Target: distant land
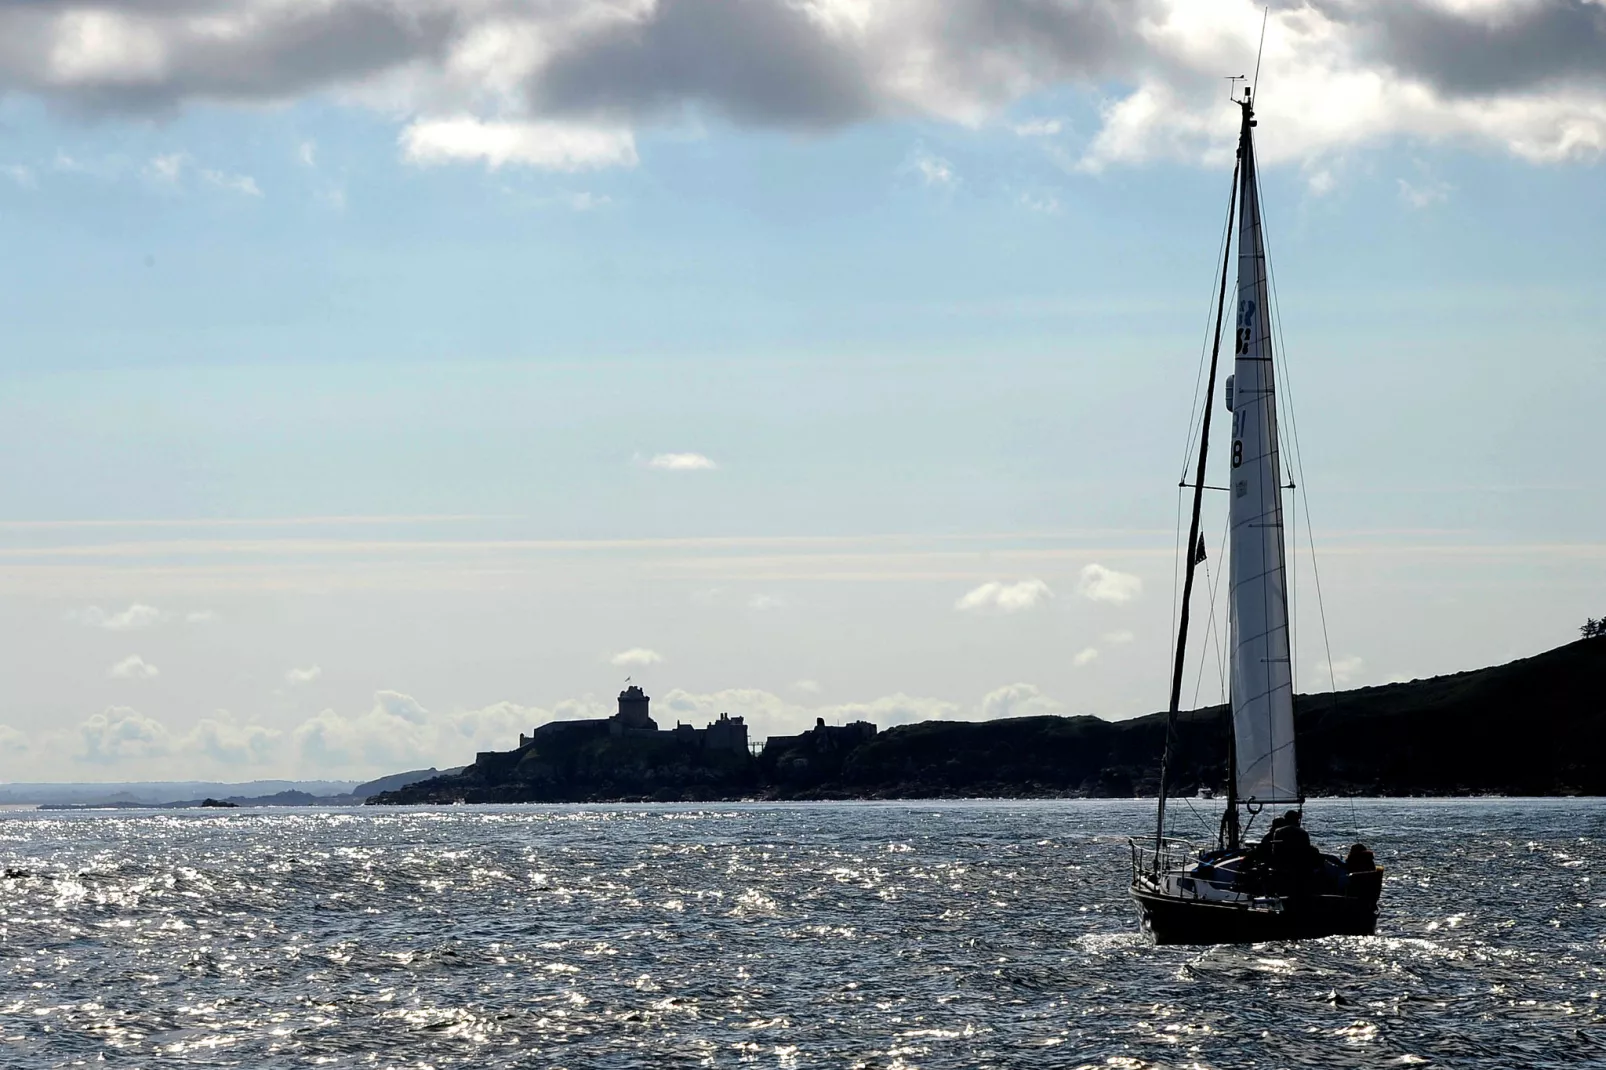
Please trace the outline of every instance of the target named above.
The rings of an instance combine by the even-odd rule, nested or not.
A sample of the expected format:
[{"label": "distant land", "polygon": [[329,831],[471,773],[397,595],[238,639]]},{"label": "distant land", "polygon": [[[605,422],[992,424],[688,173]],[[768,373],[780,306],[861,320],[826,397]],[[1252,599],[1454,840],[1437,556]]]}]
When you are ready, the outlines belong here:
[{"label": "distant land", "polygon": [[[1114,723],[1093,717],[1044,716],[975,722],[929,721],[878,732],[870,725],[826,726],[791,737],[771,737],[759,754],[749,753],[740,717],[702,729],[647,730],[645,696],[631,688],[613,719],[542,726],[513,751],[484,753],[458,773],[424,779],[368,797],[368,804],[1022,797],[1126,797],[1155,794],[1165,726],[1164,713]],[[1308,796],[1606,795],[1606,637],[1593,637],[1503,665],[1409,682],[1295,697],[1300,781]],[[1174,790],[1181,795],[1223,786],[1227,723],[1225,708],[1214,706],[1182,714]],[[723,742],[730,726],[740,730],[741,748]]]},{"label": "distant land", "polygon": [[[33,804],[44,810],[187,808],[226,803],[235,806],[360,806],[372,795],[401,788],[417,781],[443,775],[442,770],[432,768],[388,775],[365,783],[317,781],[256,781],[239,785],[201,782],[160,782],[117,784],[0,784],[0,804]],[[443,772],[457,773],[459,768]]]}]

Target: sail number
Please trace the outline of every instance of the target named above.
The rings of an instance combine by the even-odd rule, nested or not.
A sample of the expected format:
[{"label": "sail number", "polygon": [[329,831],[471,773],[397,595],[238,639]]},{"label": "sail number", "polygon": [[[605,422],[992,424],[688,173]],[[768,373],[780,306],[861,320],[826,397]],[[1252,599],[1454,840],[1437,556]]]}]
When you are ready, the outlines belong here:
[{"label": "sail number", "polygon": [[1240,301],[1236,327],[1236,340],[1235,351],[1238,356],[1247,354],[1253,331],[1253,327],[1256,305],[1255,301],[1247,300]]},{"label": "sail number", "polygon": [[1243,447],[1242,440],[1238,439],[1233,441],[1232,460],[1232,467],[1237,468],[1241,466],[1243,458]]}]

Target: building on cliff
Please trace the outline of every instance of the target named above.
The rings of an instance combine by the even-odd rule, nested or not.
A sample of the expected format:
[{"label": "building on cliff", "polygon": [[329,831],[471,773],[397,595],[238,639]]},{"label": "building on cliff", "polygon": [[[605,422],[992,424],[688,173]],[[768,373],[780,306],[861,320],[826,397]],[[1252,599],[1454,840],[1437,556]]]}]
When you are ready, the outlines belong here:
[{"label": "building on cliff", "polygon": [[875,724],[865,721],[856,721],[846,725],[827,725],[823,718],[817,718],[815,727],[807,732],[790,736],[771,736],[765,741],[764,754],[772,755],[788,751],[811,751],[817,753],[828,753],[849,750],[874,737],[878,731]]},{"label": "building on cliff", "polygon": [[614,737],[663,735],[703,750],[748,752],[748,734],[744,719],[724,713],[705,728],[679,724],[670,732],[662,732],[650,714],[650,698],[639,686],[631,685],[619,694],[617,712],[607,719],[582,719],[549,722],[519,736],[519,750],[543,741],[575,741],[585,738],[607,736]]},{"label": "building on cliff", "polygon": [[718,719],[702,729],[677,722],[673,735],[680,740],[704,750],[748,752],[748,732],[743,717],[732,717],[727,713],[721,713]]}]

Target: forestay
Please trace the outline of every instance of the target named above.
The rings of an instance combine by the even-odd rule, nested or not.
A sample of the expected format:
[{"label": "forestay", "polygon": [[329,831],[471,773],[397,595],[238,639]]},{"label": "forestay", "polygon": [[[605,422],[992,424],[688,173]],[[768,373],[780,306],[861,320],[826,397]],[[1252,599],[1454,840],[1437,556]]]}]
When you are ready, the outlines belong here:
[{"label": "forestay", "polygon": [[1283,803],[1299,799],[1296,771],[1281,486],[1266,270],[1252,138],[1246,128],[1242,144],[1237,323],[1232,391],[1232,428],[1230,496],[1230,604],[1232,641],[1231,692],[1235,738],[1237,795],[1242,803]]}]

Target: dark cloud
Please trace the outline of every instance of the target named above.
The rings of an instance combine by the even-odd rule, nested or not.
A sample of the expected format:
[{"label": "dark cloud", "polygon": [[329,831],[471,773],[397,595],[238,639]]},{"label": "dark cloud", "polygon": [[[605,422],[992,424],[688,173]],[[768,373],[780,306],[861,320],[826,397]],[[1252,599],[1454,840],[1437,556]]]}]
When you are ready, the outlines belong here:
[{"label": "dark cloud", "polygon": [[529,88],[536,111],[602,113],[629,116],[660,112],[694,101],[708,103],[739,121],[810,127],[839,125],[872,115],[879,107],[860,57],[830,38],[823,28],[798,9],[761,0],[671,0],[640,22],[623,22],[586,37],[555,57]]},{"label": "dark cloud", "polygon": [[[459,27],[459,17],[449,9],[420,4],[415,10],[386,0],[352,0],[324,5],[247,7],[204,0],[127,0],[115,6],[45,4],[27,0],[5,0],[0,3],[0,90],[32,92],[75,109],[104,112],[161,112],[195,101],[253,102],[289,99],[338,85],[358,82],[407,62],[440,58]],[[64,45],[136,54],[149,45],[160,49],[162,61],[157,70],[144,70],[134,58],[122,66],[108,60],[102,69],[73,76],[54,67],[56,50]],[[111,32],[94,18],[103,13],[115,13],[121,44],[102,40]],[[211,16],[237,20],[236,32],[219,33],[207,23]],[[88,21],[62,21],[62,15],[87,17]]]},{"label": "dark cloud", "polygon": [[1364,55],[1381,61],[1405,77],[1421,79],[1450,96],[1484,96],[1576,82],[1606,83],[1606,6],[1594,0],[1543,0],[1494,12],[1457,12],[1420,0],[1316,0],[1316,7],[1329,18],[1354,29]]},{"label": "dark cloud", "polygon": [[[1246,73],[1253,60],[1253,31],[1230,13],[1198,7],[1197,0],[881,0],[843,11],[798,0],[325,0],[300,4],[261,0],[0,0],[0,93],[24,93],[90,113],[162,113],[195,101],[249,102],[290,100],[337,88],[384,89],[384,106],[410,117],[441,119],[469,112],[481,120],[581,119],[627,128],[690,107],[748,124],[810,131],[903,114],[977,118],[1037,90],[1060,85],[1138,88],[1135,107],[1105,122],[1119,134],[1098,150],[1110,158],[1141,159],[1167,145],[1168,130],[1183,145],[1208,125],[1198,102],[1215,101],[1220,75]],[[1563,85],[1534,115],[1535,135],[1460,114],[1415,114],[1402,127],[1416,134],[1464,131],[1497,139],[1536,159],[1581,156],[1606,146],[1606,127],[1596,118],[1578,119],[1580,98],[1597,108],[1606,87],[1606,6],[1598,0],[1514,0],[1459,12],[1435,0],[1271,0],[1287,78],[1305,63],[1317,79],[1366,72],[1431,84],[1444,100],[1538,93]],[[1336,123],[1326,138],[1352,141],[1361,127]]]},{"label": "dark cloud", "polygon": [[661,113],[689,103],[704,104],[739,122],[802,128],[835,127],[911,106],[891,91],[912,40],[918,43],[927,72],[952,91],[1001,101],[1018,94],[1024,84],[1043,84],[1061,79],[1082,80],[1128,51],[1132,17],[1153,4],[1146,0],[951,0],[940,4],[909,5],[864,36],[833,30],[798,7],[769,0],[661,0],[655,11],[640,21],[621,23],[572,43],[533,79],[529,89],[533,108],[543,112],[606,114],[628,118]]}]

